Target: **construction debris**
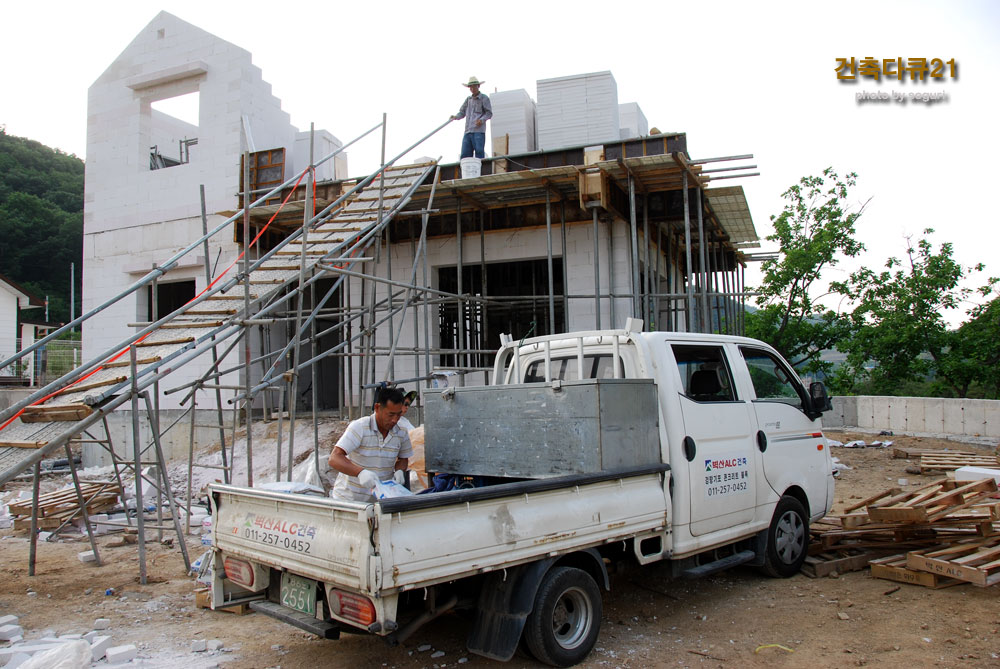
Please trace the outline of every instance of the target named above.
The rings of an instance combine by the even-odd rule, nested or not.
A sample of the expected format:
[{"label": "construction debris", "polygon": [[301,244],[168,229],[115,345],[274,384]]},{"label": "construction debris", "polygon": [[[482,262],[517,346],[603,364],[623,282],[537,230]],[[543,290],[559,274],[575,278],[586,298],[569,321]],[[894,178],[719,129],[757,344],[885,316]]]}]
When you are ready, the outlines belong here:
[{"label": "construction debris", "polygon": [[[71,486],[64,489],[40,495],[38,499],[38,529],[56,529],[81,513],[76,490]],[[105,482],[81,483],[80,491],[86,502],[88,514],[95,514],[110,510],[117,504],[121,489],[116,482],[109,481]],[[32,510],[31,499],[23,499],[8,504],[10,512],[14,515],[14,529],[29,529]]]},{"label": "construction debris", "polygon": [[933,588],[939,588],[966,582],[986,587],[1000,582],[1000,503],[996,481],[991,477],[973,481],[938,480],[911,491],[891,488],[847,507],[843,514],[827,516],[811,526],[812,541],[803,571],[809,576],[818,577],[859,570],[871,565],[873,576]]}]

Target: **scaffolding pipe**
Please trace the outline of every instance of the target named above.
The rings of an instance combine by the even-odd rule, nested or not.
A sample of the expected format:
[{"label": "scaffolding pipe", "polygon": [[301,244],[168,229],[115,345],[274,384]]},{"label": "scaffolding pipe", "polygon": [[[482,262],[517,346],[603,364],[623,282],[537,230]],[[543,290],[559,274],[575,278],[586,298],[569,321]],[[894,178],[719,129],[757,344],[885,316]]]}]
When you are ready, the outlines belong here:
[{"label": "scaffolding pipe", "polygon": [[[210,261],[209,245],[207,235],[207,213],[205,189],[204,184],[199,184],[200,196],[204,264],[206,283],[206,288],[211,284],[213,277]],[[222,405],[221,392],[217,389],[215,393],[216,397],[217,418],[218,422],[223,466],[227,466],[223,409]],[[213,365],[218,365],[218,350],[214,345],[211,350]],[[229,484],[229,472],[226,468],[224,475],[224,483]]]},{"label": "scaffolding pipe", "polygon": [[[547,263],[549,296],[549,334],[554,334],[556,330],[555,325],[554,277],[553,268],[552,227],[551,222],[551,195],[548,189],[546,191],[546,205],[545,209],[546,219]],[[547,370],[547,380],[549,380]]]},{"label": "scaffolding pipe", "polygon": [[[595,329],[600,330],[601,326],[600,291],[599,249],[599,243],[598,238],[599,234],[597,204],[592,202],[587,204],[592,208],[593,228],[593,251],[594,283],[595,289],[594,293],[595,307]],[[583,376],[578,377],[583,379]]]},{"label": "scaffolding pipe", "polygon": [[696,186],[695,190],[697,195],[698,217],[699,270],[699,281],[701,292],[701,314],[702,332],[711,332],[711,324],[706,322],[708,315],[708,301],[707,296],[709,275],[706,263],[706,247],[704,221],[703,214],[704,206],[701,186]]},{"label": "scaffolding pipe", "polygon": [[[305,201],[303,207],[303,222],[301,234],[301,248],[294,337],[294,345],[292,349],[292,369],[296,366],[300,357],[302,328],[302,319],[305,297],[307,248],[308,240],[310,203],[314,197],[314,185],[315,171],[313,165],[314,158],[315,134],[314,123],[310,122],[310,131],[309,158],[310,164],[306,184]],[[293,372],[289,384],[289,463],[288,480],[291,481],[291,463],[294,446],[295,426],[297,403],[298,374]],[[385,115],[382,116],[383,135],[385,131]],[[279,433],[282,412],[279,407]]]},{"label": "scaffolding pipe", "polygon": [[695,328],[694,323],[694,319],[695,313],[694,308],[693,275],[691,241],[691,223],[689,203],[688,182],[688,175],[686,170],[682,174],[683,184],[683,199],[684,221],[685,248],[686,258],[686,290],[687,332],[694,332]]},{"label": "scaffolding pipe", "polygon": [[[639,271],[638,236],[636,211],[635,180],[629,171],[628,178],[628,190],[630,215],[631,257],[632,313],[633,317],[642,319],[641,306]],[[612,258],[609,267],[614,262]],[[612,328],[615,322],[612,318]]]}]

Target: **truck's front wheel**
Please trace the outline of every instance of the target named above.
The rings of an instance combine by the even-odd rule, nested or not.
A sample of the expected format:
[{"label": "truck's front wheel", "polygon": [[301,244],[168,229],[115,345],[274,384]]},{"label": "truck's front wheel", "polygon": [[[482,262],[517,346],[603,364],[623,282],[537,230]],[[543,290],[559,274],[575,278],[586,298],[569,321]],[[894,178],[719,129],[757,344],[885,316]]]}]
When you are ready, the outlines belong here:
[{"label": "truck's front wheel", "polygon": [[593,578],[586,571],[569,567],[556,567],[546,574],[537,592],[532,612],[526,620],[523,638],[530,651],[537,659],[550,665],[564,667],[577,664],[589,654],[597,640],[602,613],[602,605],[600,591]]},{"label": "truck's front wheel", "polygon": [[764,567],[764,572],[773,577],[786,578],[798,573],[807,556],[808,540],[808,521],[806,512],[801,502],[790,496],[784,496],[778,501],[768,533]]}]

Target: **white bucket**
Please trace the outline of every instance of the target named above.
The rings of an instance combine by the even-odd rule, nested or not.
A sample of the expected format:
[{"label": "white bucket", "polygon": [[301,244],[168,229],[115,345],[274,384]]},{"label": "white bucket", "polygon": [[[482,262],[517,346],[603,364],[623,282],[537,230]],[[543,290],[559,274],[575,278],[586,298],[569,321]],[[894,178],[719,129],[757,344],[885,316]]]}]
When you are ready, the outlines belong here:
[{"label": "white bucket", "polygon": [[460,162],[461,170],[461,174],[463,179],[480,177],[481,173],[481,159],[473,157],[466,158],[462,158]]}]

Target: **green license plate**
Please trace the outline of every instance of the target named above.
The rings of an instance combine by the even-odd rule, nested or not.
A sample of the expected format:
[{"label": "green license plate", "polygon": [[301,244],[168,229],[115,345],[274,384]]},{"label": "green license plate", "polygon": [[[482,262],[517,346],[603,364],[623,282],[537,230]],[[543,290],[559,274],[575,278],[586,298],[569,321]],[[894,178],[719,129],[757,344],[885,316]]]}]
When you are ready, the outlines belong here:
[{"label": "green license plate", "polygon": [[316,582],[284,572],[281,577],[280,590],[280,603],[284,606],[309,615],[315,615],[316,609]]}]

